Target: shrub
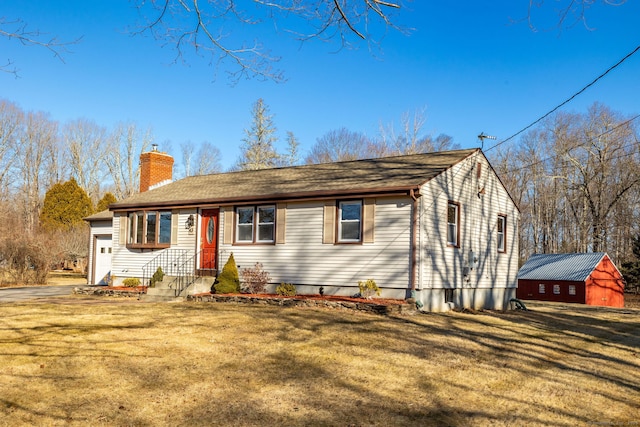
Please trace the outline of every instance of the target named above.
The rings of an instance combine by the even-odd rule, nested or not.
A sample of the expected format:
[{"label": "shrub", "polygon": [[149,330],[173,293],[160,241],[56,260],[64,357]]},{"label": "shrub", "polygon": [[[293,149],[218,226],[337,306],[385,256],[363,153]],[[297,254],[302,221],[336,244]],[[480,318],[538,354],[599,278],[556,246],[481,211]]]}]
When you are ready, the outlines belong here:
[{"label": "shrub", "polygon": [[276,287],[276,292],[278,295],[287,296],[295,296],[297,293],[295,285],[288,283],[282,283]]},{"label": "shrub", "polygon": [[270,279],[268,272],[264,271],[262,264],[258,262],[254,266],[253,268],[246,268],[242,270],[242,278],[244,291],[248,293],[252,293],[256,294],[265,292],[266,286],[269,283]]},{"label": "shrub", "polygon": [[232,252],[229,258],[223,268],[221,273],[217,278],[213,286],[213,291],[220,294],[229,293],[240,293],[240,283],[238,271],[233,254]]},{"label": "shrub", "polygon": [[157,282],[162,282],[164,277],[164,273],[161,267],[158,267],[156,271],[152,276],[150,280],[149,287],[154,287]]},{"label": "shrub", "polygon": [[375,281],[372,279],[368,279],[365,281],[359,281],[358,286],[361,294],[363,298],[371,299],[374,294],[380,296],[381,292]]},{"label": "shrub", "polygon": [[123,280],[122,285],[125,287],[137,287],[141,285],[140,279],[136,278],[127,278]]}]

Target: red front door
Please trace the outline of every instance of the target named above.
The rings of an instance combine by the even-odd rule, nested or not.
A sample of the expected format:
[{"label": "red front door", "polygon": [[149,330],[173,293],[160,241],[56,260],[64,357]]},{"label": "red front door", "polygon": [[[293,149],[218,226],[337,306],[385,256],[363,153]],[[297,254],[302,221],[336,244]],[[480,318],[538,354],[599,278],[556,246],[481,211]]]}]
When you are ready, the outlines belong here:
[{"label": "red front door", "polygon": [[201,244],[200,269],[217,269],[217,241],[218,229],[219,209],[206,209],[202,211]]}]

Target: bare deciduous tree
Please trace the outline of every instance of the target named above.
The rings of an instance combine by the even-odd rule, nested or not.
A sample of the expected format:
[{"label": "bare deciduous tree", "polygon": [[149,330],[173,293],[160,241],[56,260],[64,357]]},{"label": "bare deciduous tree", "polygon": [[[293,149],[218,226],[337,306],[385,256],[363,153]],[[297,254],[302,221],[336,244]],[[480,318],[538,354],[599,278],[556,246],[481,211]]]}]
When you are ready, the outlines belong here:
[{"label": "bare deciduous tree", "polygon": [[351,131],[343,127],[339,129],[330,131],[320,137],[312,147],[305,160],[307,164],[325,163],[332,162],[353,160],[376,157],[375,152],[379,147],[374,143],[365,135],[361,133]]},{"label": "bare deciduous tree", "polygon": [[41,112],[28,112],[25,116],[25,120],[17,141],[19,145],[15,151],[15,160],[13,170],[18,199],[18,204],[22,210],[22,215],[25,229],[29,235],[33,235],[37,228],[39,215],[47,185],[51,180],[46,177],[46,172],[51,169],[46,166],[51,159],[50,153],[58,149],[58,123],[50,120],[48,114]]},{"label": "bare deciduous tree", "polygon": [[21,128],[24,124],[24,112],[14,103],[0,99],[0,198],[5,201],[9,195],[8,186],[9,188],[9,181],[8,177],[15,155],[15,149],[18,145]]},{"label": "bare deciduous tree", "polygon": [[495,157],[496,169],[521,209],[521,257],[526,258],[532,253],[607,251],[619,263],[627,261],[632,257],[632,237],[637,234],[640,217],[640,137],[634,124],[639,115],[630,120],[600,104],[595,104],[584,114],[557,113],[526,134],[517,145],[502,149]]},{"label": "bare deciduous tree", "polygon": [[[287,31],[300,40],[319,38],[324,40],[338,38],[342,46],[348,46],[353,38],[375,43],[370,31],[381,23],[387,28],[399,28],[394,24],[392,14],[400,8],[400,2],[375,0],[256,0],[249,5],[235,0],[212,1],[184,0],[137,0],[141,15],[147,19],[139,32],[150,31],[154,37],[175,48],[177,60],[184,60],[188,48],[201,55],[207,55],[212,62],[229,61],[233,67],[230,73],[234,82],[243,77],[250,78],[256,77],[279,81],[284,79],[282,72],[272,66],[279,58],[271,54],[257,39],[250,41],[238,41],[238,37],[231,37],[229,27],[256,26],[267,23],[269,32],[282,25],[281,20],[290,20],[297,31]],[[300,30],[301,25],[306,25],[306,30]]]},{"label": "bare deciduous tree", "polygon": [[[557,0],[553,2],[553,6],[546,5],[544,0],[529,0],[527,19],[529,26],[532,30],[537,31],[539,26],[535,24],[539,19],[536,12],[540,11],[547,12],[551,11],[555,14],[554,19],[556,28],[561,30],[565,28],[572,27],[581,22],[586,28],[590,29],[587,18],[589,10],[598,0]],[[622,6],[627,0],[600,0],[600,3],[610,6]]]},{"label": "bare deciduous tree", "polygon": [[393,124],[390,124],[385,126],[381,124],[377,144],[381,146],[383,155],[399,155],[423,153],[448,150],[460,147],[453,143],[453,138],[445,134],[441,134],[434,138],[433,136],[424,134],[424,126],[426,122],[426,108],[422,108],[411,113],[407,112],[402,115],[400,121],[400,132],[396,131]]},{"label": "bare deciduous tree", "polygon": [[197,151],[195,146],[190,140],[180,145],[182,154],[183,168],[183,177],[191,176],[204,175],[219,172],[222,170],[220,161],[221,157],[221,153],[218,148],[207,142],[201,143]]},{"label": "bare deciduous tree", "polygon": [[109,172],[106,161],[110,149],[107,139],[107,133],[106,129],[87,119],[77,119],[66,124],[63,129],[63,141],[68,150],[70,173],[76,180],[79,185],[95,203],[101,197],[101,184]]},{"label": "bare deciduous tree", "polygon": [[153,140],[153,136],[149,130],[144,133],[138,129],[137,125],[133,123],[120,123],[113,131],[109,138],[109,146],[105,160],[113,188],[113,193],[118,200],[122,200],[136,193],[139,189],[139,157],[142,152],[146,151]]},{"label": "bare deciduous tree", "polygon": [[[29,29],[27,23],[21,19],[10,19],[0,16],[0,37],[12,41],[17,41],[23,45],[41,47],[48,51],[61,61],[64,62],[63,54],[68,52],[68,47],[73,44],[77,43],[80,39],[67,42],[61,41],[55,36],[51,36],[36,29],[33,30]],[[0,71],[12,73],[17,75],[18,70],[10,59],[4,64],[0,64]]]}]

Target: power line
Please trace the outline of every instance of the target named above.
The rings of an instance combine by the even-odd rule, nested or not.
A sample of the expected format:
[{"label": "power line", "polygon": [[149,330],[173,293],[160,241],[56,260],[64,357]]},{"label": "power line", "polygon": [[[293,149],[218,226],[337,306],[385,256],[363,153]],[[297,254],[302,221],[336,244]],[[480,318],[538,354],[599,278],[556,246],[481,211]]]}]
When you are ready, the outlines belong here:
[{"label": "power line", "polygon": [[[568,154],[572,150],[583,147],[595,140],[612,132],[640,118],[640,114],[639,114],[623,122],[612,128],[605,131],[600,134],[595,136],[584,142],[568,148],[566,151],[544,158],[508,171],[508,173],[514,173],[549,161]],[[621,149],[627,148],[639,143],[635,141],[628,144],[622,145]],[[615,160],[629,155],[627,154],[621,156],[612,158],[609,160]]]},{"label": "power line", "polygon": [[581,94],[625,61],[630,57],[640,50],[640,44],[637,47],[608,69],[592,81],[570,97],[560,104],[533,122],[509,137],[499,142],[486,150],[485,153],[512,139],[538,123],[565,105]]}]

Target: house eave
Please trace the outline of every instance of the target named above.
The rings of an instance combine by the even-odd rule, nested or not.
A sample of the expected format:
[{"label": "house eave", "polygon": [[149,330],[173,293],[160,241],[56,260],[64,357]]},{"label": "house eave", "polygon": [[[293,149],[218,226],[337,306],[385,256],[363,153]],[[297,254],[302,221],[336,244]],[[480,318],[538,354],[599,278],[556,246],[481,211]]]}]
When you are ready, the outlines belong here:
[{"label": "house eave", "polygon": [[419,185],[410,185],[412,186],[388,187],[374,188],[340,191],[322,191],[287,193],[277,193],[266,195],[255,195],[221,198],[191,199],[161,202],[135,203],[116,203],[109,206],[110,211],[128,211],[140,209],[157,208],[189,208],[216,205],[220,206],[263,203],[305,201],[367,197],[376,197],[409,196],[414,193],[419,194]]}]

